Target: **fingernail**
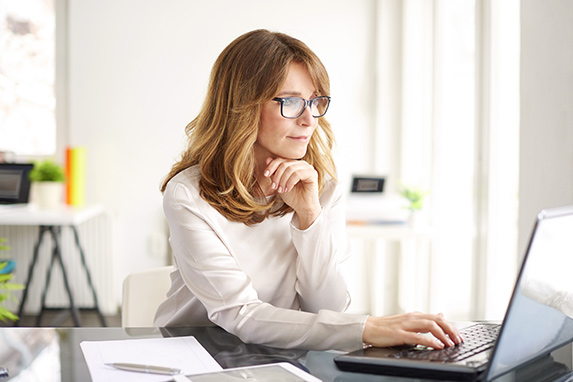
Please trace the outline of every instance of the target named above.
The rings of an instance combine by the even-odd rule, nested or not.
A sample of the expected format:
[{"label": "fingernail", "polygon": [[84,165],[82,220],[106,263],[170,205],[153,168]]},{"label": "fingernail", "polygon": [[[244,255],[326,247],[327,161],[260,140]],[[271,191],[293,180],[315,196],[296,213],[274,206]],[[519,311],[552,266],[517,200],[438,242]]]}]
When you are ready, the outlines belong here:
[{"label": "fingernail", "polygon": [[268,170],[267,169],[264,173],[264,176],[267,177],[270,175],[270,171]]},{"label": "fingernail", "polygon": [[279,193],[282,193],[283,192],[283,188],[281,187],[279,187],[278,190]]},{"label": "fingernail", "polygon": [[272,189],[276,189],[277,187],[276,183],[273,182],[271,186]]}]

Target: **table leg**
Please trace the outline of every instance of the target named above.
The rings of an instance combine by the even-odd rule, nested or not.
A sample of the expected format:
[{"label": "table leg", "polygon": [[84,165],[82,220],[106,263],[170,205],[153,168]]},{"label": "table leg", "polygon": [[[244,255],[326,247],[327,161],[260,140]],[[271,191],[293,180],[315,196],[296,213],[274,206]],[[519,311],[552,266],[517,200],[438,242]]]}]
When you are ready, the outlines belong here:
[{"label": "table leg", "polygon": [[[33,257],[29,267],[26,284],[24,289],[18,312],[18,317],[22,317],[24,307],[27,297],[33,274],[34,269],[36,264],[39,252],[39,248],[42,241],[44,235],[48,228],[40,225],[39,230],[38,240],[35,246],[34,251]],[[19,326],[19,321],[15,321],[15,326]]]},{"label": "table leg", "polygon": [[50,230],[54,241],[54,253],[58,260],[60,264],[65,287],[69,298],[70,304],[70,309],[74,323],[74,325],[79,327],[80,325],[79,315],[77,307],[75,305],[71,291],[61,253],[58,235],[60,231],[55,227],[52,226]]},{"label": "table leg", "polygon": [[98,301],[96,292],[92,281],[91,276],[85,257],[83,249],[80,243],[79,236],[77,230],[75,226],[71,226],[74,236],[75,242],[80,254],[81,259],[86,275],[89,286],[90,286],[94,302],[94,308],[101,322],[103,327],[107,326],[103,315],[99,307],[99,303]]},{"label": "table leg", "polygon": [[39,327],[41,323],[41,319],[44,311],[46,307],[45,302],[47,297],[47,293],[51,279],[52,271],[56,256],[56,248],[54,243],[54,248],[53,248],[49,266],[47,272],[46,271],[45,286],[42,295],[40,312],[37,317],[36,326]]}]

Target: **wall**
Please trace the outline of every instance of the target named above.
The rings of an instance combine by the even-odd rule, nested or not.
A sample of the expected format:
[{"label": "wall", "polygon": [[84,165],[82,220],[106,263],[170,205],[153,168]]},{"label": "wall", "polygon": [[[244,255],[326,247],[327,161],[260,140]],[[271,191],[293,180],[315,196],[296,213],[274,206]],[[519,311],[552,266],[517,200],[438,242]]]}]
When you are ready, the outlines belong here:
[{"label": "wall", "polygon": [[540,2],[535,0],[522,0],[521,7],[521,127],[520,133],[519,244],[519,253],[523,254],[537,213],[544,208],[573,204],[573,23],[573,2],[566,0],[552,0]]},{"label": "wall", "polygon": [[114,224],[117,277],[121,281],[128,272],[162,265],[166,261],[165,254],[149,252],[150,237],[165,237],[167,231],[162,212],[159,184],[183,149],[185,125],[196,115],[203,99],[211,66],[222,49],[236,37],[252,29],[265,28],[286,32],[305,41],[322,59],[331,76],[333,101],[328,116],[333,125],[339,144],[336,153],[342,180],[347,179],[352,171],[364,172],[372,162],[372,148],[368,143],[373,124],[373,61],[375,1],[367,0],[349,2],[341,0],[322,2],[292,1],[287,4],[258,0],[216,2],[181,0],[156,1],[124,0],[68,0],[67,102],[69,113],[65,116],[68,127],[64,135],[68,144],[88,146],[87,202],[102,203],[113,217]]}]

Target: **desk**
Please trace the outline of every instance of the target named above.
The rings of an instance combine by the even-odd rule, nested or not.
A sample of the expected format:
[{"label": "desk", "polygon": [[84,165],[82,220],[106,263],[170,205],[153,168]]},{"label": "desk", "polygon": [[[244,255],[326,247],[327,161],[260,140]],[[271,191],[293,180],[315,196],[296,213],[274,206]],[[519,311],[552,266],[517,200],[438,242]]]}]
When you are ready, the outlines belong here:
[{"label": "desk", "polygon": [[105,320],[100,310],[97,296],[86,261],[85,256],[76,227],[80,224],[102,213],[104,209],[100,206],[94,206],[82,208],[75,208],[64,206],[54,210],[39,210],[33,205],[13,205],[0,207],[0,225],[39,226],[39,234],[34,250],[33,257],[29,267],[26,284],[17,314],[22,315],[29,289],[37,263],[40,245],[47,233],[51,236],[54,244],[50,264],[46,276],[46,281],[42,297],[41,310],[38,316],[37,326],[39,326],[42,314],[47,308],[45,303],[53,267],[56,259],[60,265],[63,279],[69,301],[69,308],[75,326],[80,326],[79,314],[70,287],[67,274],[62,258],[60,239],[62,227],[68,227],[72,230],[75,241],[94,301],[94,307],[88,310],[95,310],[103,326],[106,326]]},{"label": "desk", "polygon": [[[430,306],[431,278],[431,257],[430,244],[432,237],[432,231],[428,226],[412,227],[407,224],[354,224],[348,223],[347,230],[350,239],[358,239],[363,241],[365,245],[364,251],[366,262],[366,276],[368,283],[367,293],[369,302],[368,311],[374,315],[385,315],[391,312],[429,311]],[[400,244],[400,249],[396,264],[397,268],[395,289],[397,293],[397,305],[385,311],[377,308],[379,304],[379,299],[376,292],[386,290],[385,286],[381,284],[384,276],[380,274],[378,264],[385,259],[377,259],[377,240],[389,242],[396,242]]]},{"label": "desk", "polygon": [[[11,378],[22,381],[32,382],[39,381],[83,382],[92,381],[79,344],[87,340],[95,341],[142,338],[155,338],[193,335],[223,368],[238,367],[284,361],[299,366],[325,382],[412,382],[420,380],[355,373],[343,372],[339,371],[332,360],[339,353],[323,351],[285,350],[258,345],[245,344],[236,337],[217,327],[167,329],[149,328],[132,329],[110,328],[0,328],[0,365],[9,367]],[[510,374],[498,382],[524,381],[521,375],[516,377]],[[571,373],[568,368],[564,373]]]}]

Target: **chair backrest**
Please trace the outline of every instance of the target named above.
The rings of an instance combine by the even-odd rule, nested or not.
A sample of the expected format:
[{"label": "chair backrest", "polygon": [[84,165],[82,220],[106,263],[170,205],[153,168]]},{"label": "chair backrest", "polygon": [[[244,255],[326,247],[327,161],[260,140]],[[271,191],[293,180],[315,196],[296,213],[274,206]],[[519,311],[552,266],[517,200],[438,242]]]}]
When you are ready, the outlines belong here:
[{"label": "chair backrest", "polygon": [[167,292],[171,285],[170,274],[174,266],[165,266],[159,268],[131,273],[125,279],[123,283],[122,316],[122,327],[152,327],[155,314],[159,305],[165,300]]}]

